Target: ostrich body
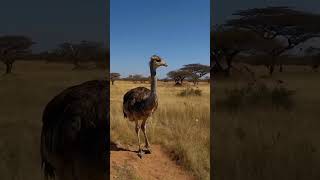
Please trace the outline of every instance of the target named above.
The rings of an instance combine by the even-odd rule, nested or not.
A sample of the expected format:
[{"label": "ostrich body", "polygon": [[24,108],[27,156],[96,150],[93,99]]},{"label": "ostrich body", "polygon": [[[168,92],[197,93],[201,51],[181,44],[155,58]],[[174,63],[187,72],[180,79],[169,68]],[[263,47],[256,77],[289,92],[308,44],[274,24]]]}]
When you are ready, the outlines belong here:
[{"label": "ostrich body", "polygon": [[76,86],[71,87],[65,90],[52,99],[47,105],[43,113],[43,125],[41,135],[41,147],[40,145],[41,154],[42,168],[44,172],[45,179],[49,178],[63,180],[74,180],[91,179],[102,180],[108,178],[109,154],[109,100],[109,81],[95,80],[86,82]]},{"label": "ostrich body", "polygon": [[[146,121],[153,113],[157,108],[158,104],[157,89],[156,91],[157,86],[157,82],[156,71],[157,68],[163,66],[168,67],[164,60],[159,57],[160,56],[153,55],[151,58],[149,63],[151,76],[151,90],[144,87],[138,87],[130,90],[124,95],[123,100],[123,111],[124,117],[129,119],[129,121],[135,121],[135,130],[138,138],[139,150],[138,154],[141,159],[142,157],[142,151],[140,143],[140,136],[139,138],[140,127],[144,135],[146,152],[151,154],[150,144],[146,132]],[[141,127],[139,124],[139,120],[142,120]]]}]

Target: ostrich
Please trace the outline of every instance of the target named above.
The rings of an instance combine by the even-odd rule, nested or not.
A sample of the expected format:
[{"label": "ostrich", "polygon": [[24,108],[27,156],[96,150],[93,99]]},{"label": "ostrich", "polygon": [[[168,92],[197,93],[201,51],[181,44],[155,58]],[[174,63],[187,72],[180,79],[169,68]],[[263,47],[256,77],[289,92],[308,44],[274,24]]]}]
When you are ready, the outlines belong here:
[{"label": "ostrich", "polygon": [[41,150],[41,166],[44,173],[45,179],[74,180],[90,179],[103,180],[108,178],[109,162],[109,101],[109,82],[105,80],[93,80],[66,89],[55,97],[47,104],[43,113],[40,152]]},{"label": "ostrich", "polygon": [[138,87],[130,90],[124,95],[123,100],[123,111],[124,117],[129,119],[129,121],[135,121],[135,129],[138,139],[139,148],[138,155],[142,159],[142,149],[141,149],[139,133],[140,131],[139,120],[142,120],[141,127],[145,139],[145,143],[146,153],[151,153],[150,145],[147,137],[146,130],[146,122],[147,120],[157,108],[158,104],[157,91],[156,92],[157,85],[156,68],[163,66],[167,67],[166,63],[163,59],[156,55],[152,55],[149,62],[151,77],[151,90],[144,87]]}]

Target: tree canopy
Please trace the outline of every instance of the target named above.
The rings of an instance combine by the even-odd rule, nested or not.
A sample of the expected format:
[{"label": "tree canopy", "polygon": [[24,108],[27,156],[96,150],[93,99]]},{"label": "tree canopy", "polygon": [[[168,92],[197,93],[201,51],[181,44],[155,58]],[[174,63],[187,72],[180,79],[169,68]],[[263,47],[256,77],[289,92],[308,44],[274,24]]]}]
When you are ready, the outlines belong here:
[{"label": "tree canopy", "polygon": [[8,74],[12,72],[13,64],[18,58],[21,58],[26,55],[30,53],[31,53],[31,47],[34,43],[31,38],[24,36],[1,36],[0,39],[0,59],[6,66],[6,74]]},{"label": "tree canopy", "polygon": [[116,80],[120,79],[120,75],[121,77],[120,73],[113,72],[111,73],[110,74],[110,79],[112,83],[112,86]]},{"label": "tree canopy", "polygon": [[190,80],[195,84],[197,84],[200,78],[201,78],[210,72],[210,66],[197,63],[193,64],[189,64],[185,65],[181,68],[177,70],[171,71],[167,73],[167,77],[174,80],[175,81],[175,85],[182,85],[182,84],[185,79],[189,79]]},{"label": "tree canopy", "polygon": [[182,84],[185,78],[186,79],[189,75],[190,77],[190,73],[189,71],[178,69],[180,70],[176,70],[168,72],[167,75],[169,78],[174,80],[175,81],[175,85],[179,86],[182,85]]},{"label": "tree canopy", "polygon": [[[236,17],[227,21],[222,27],[214,28],[211,32],[211,48],[212,46],[211,59],[214,61],[215,69],[222,69],[221,61],[226,60],[227,68],[229,71],[233,57],[243,51],[247,51],[248,49],[261,51],[272,56],[268,67],[271,75],[275,65],[280,64],[280,72],[282,69],[282,62],[276,62],[277,57],[312,38],[319,37],[320,33],[320,24],[318,23],[320,19],[320,15],[294,9],[287,7],[267,7],[265,8],[255,8],[237,11],[232,14]],[[279,38],[286,39],[285,43],[280,43]]]}]

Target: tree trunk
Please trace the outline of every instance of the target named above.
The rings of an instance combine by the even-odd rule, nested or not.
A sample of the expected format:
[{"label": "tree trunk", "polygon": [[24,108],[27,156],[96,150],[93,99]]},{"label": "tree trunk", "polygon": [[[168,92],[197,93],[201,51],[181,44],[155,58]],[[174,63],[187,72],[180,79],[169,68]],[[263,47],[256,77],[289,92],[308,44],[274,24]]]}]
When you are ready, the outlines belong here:
[{"label": "tree trunk", "polygon": [[225,74],[228,78],[230,75],[231,65],[231,61],[232,61],[230,57],[226,59],[227,63],[227,68],[225,73],[227,74]]},{"label": "tree trunk", "polygon": [[272,74],[273,74],[276,63],[276,56],[272,56],[271,62],[269,66],[269,75],[272,76]]},{"label": "tree trunk", "polygon": [[12,71],[13,63],[6,63],[6,74],[10,74]]},{"label": "tree trunk", "polygon": [[80,67],[79,62],[80,61],[76,58],[73,59],[74,68],[72,69],[79,69]]},{"label": "tree trunk", "polygon": [[274,71],[274,65],[272,63],[269,68],[269,74],[271,77]]},{"label": "tree trunk", "polygon": [[283,72],[283,65],[281,64],[280,63],[279,72]]},{"label": "tree trunk", "polygon": [[114,85],[114,80],[110,81],[112,82],[112,85]]},{"label": "tree trunk", "polygon": [[313,65],[312,68],[314,72],[318,72],[318,69],[319,65]]},{"label": "tree trunk", "polygon": [[181,81],[175,81],[175,86],[182,86],[182,85]]},{"label": "tree trunk", "polygon": [[184,79],[181,79],[180,82],[181,85],[183,85],[183,83]]},{"label": "tree trunk", "polygon": [[197,84],[197,82],[195,81],[193,81],[194,86],[198,85]]}]

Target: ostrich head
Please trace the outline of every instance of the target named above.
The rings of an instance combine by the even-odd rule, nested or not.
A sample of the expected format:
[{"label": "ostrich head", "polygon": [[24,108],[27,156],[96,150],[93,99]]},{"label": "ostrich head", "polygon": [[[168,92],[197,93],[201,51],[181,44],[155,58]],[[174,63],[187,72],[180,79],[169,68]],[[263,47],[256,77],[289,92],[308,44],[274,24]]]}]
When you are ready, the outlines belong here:
[{"label": "ostrich head", "polygon": [[150,68],[151,66],[154,70],[159,67],[163,66],[167,67],[168,66],[164,60],[160,57],[156,55],[152,55],[154,56],[151,56],[150,61]]}]

